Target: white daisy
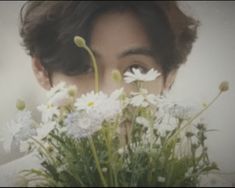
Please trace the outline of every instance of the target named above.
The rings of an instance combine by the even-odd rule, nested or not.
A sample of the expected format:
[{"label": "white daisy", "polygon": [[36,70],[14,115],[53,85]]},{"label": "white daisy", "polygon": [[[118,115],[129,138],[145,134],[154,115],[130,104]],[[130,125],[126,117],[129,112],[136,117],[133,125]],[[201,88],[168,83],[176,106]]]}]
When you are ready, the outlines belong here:
[{"label": "white daisy", "polygon": [[59,107],[68,105],[72,103],[73,102],[73,98],[69,95],[69,93],[67,89],[65,89],[60,91],[59,91],[56,93],[49,99],[48,104],[50,105],[57,106]]},{"label": "white daisy", "polygon": [[84,110],[89,113],[90,110],[94,108],[100,104],[101,104],[107,100],[107,95],[102,92],[96,93],[93,91],[91,92],[86,94],[81,96],[81,97],[76,100],[75,105],[75,106],[78,111],[80,110]]},{"label": "white daisy", "polygon": [[158,132],[160,135],[164,137],[166,134],[166,132],[170,132],[174,130],[176,127],[177,129],[177,119],[173,117],[168,113],[163,112],[159,111],[157,111],[156,114],[156,119],[154,127]]},{"label": "white daisy", "polygon": [[78,99],[76,104],[74,105],[76,106],[78,110],[84,110],[88,113],[89,117],[90,118],[95,120],[99,122],[103,122],[105,120],[109,121],[113,119],[119,114],[122,112],[122,103],[120,97],[124,94],[123,89],[123,88],[116,90],[109,96],[101,92],[97,93],[92,92],[88,94],[82,98]]},{"label": "white daisy", "polygon": [[140,89],[140,92],[131,92],[131,96],[132,96],[130,99],[130,104],[131,104],[136,107],[142,106],[140,107],[146,107],[150,105],[156,105],[158,101],[157,100],[157,96],[152,94],[148,94],[148,91],[145,89]]},{"label": "white daisy", "polygon": [[129,84],[130,83],[137,81],[152,81],[154,80],[161,75],[159,72],[153,69],[151,69],[146,73],[141,73],[140,69],[133,68],[132,71],[134,72],[130,72],[128,71],[124,73],[124,78],[125,82]]},{"label": "white daisy", "polygon": [[119,100],[114,100],[114,99],[110,97],[102,103],[96,106],[97,107],[93,109],[93,113],[92,114],[93,118],[98,119],[99,117],[103,117],[99,120],[101,121],[105,120],[109,121],[113,119],[119,114],[121,114],[122,110],[121,103]]},{"label": "white daisy", "polygon": [[194,111],[192,107],[185,105],[175,104],[168,109],[168,110],[171,115],[177,118],[182,120],[186,120],[190,119],[193,115]]},{"label": "white daisy", "polygon": [[19,151],[23,153],[27,152],[29,148],[30,144],[28,141],[21,141],[19,147]]},{"label": "white daisy", "polygon": [[14,123],[16,122],[12,121],[8,123],[7,124],[4,128],[4,130],[2,127],[0,139],[2,143],[3,141],[3,148],[8,154],[11,151],[11,147],[13,139],[16,133],[20,130],[21,126],[21,124],[16,124]]},{"label": "white daisy", "polygon": [[55,130],[56,124],[55,122],[48,122],[44,124],[40,124],[40,126],[41,127],[37,128],[36,132],[37,130],[37,136],[33,137],[36,138],[34,139],[41,140],[47,136],[48,136],[49,132],[50,133],[54,128]]},{"label": "white daisy", "polygon": [[146,118],[139,116],[136,118],[136,122],[141,125],[143,125],[143,126],[148,128],[150,125],[150,123]]},{"label": "white daisy", "polygon": [[75,112],[70,114],[69,114],[65,120],[66,131],[68,135],[72,136],[75,138],[79,139],[81,138],[90,136],[96,132],[101,128],[101,122],[98,121],[89,117],[86,112],[81,113]]},{"label": "white daisy", "polygon": [[157,98],[158,102],[158,107],[162,112],[163,113],[167,113],[173,117],[178,118],[176,119],[187,120],[189,119],[196,113],[197,109],[195,104],[193,104],[190,100],[190,103],[186,101],[177,101],[172,98],[169,93],[165,93],[164,95]]},{"label": "white daisy", "polygon": [[47,93],[47,97],[50,98],[52,97],[58,92],[66,89],[66,83],[64,82],[60,82],[60,83],[50,89]]},{"label": "white daisy", "polygon": [[0,138],[2,142],[3,140],[3,147],[6,152],[10,152],[13,141],[17,143],[15,144],[18,145],[21,141],[25,141],[26,140],[31,136],[35,135],[36,133],[36,128],[32,119],[31,112],[29,111],[24,110],[18,112],[15,119],[9,122],[3,130],[1,130],[1,134]]},{"label": "white daisy", "polygon": [[58,116],[60,115],[60,111],[59,111],[58,107],[54,106],[51,106],[45,105],[44,104],[37,107],[37,108],[42,114],[42,122],[44,123],[48,123],[46,122],[52,121],[54,116]]}]

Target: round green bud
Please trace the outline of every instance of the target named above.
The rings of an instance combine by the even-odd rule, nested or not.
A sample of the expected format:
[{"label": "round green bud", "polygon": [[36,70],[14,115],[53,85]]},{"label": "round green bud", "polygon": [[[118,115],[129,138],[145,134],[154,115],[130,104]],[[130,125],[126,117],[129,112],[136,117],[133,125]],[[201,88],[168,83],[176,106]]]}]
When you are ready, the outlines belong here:
[{"label": "round green bud", "polygon": [[16,103],[16,108],[21,111],[25,109],[25,102],[23,100],[19,99],[18,99]]},{"label": "round green bud", "polygon": [[74,84],[72,87],[71,85],[68,89],[68,92],[69,96],[74,97],[78,96],[77,95],[77,88]]},{"label": "round green bud", "polygon": [[74,38],[74,42],[78,47],[82,47],[82,48],[86,46],[86,42],[85,39],[79,36],[75,36]]},{"label": "round green bud", "polygon": [[112,71],[112,79],[117,82],[123,81],[122,80],[122,76],[119,70],[115,69]]}]

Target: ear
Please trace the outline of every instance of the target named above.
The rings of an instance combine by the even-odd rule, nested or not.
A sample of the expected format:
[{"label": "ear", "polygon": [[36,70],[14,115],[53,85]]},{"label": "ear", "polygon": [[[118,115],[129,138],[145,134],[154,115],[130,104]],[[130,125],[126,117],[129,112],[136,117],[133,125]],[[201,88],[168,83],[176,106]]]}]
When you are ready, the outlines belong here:
[{"label": "ear", "polygon": [[51,86],[48,73],[42,65],[40,61],[37,57],[32,57],[32,68],[35,76],[38,82],[45,90],[49,90],[51,87]]},{"label": "ear", "polygon": [[166,77],[164,84],[164,91],[166,91],[170,90],[172,86],[174,83],[178,70],[179,69],[175,69],[173,70],[169,73],[168,74]]}]

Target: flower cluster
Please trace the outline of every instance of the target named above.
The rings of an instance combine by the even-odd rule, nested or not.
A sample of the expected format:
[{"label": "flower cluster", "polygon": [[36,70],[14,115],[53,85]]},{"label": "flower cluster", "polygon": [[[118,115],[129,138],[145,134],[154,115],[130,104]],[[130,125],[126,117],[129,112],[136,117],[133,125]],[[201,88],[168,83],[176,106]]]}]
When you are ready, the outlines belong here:
[{"label": "flower cluster", "polygon": [[[126,94],[123,88],[115,91],[109,95],[102,92],[96,92],[92,91],[77,98],[77,88],[73,86],[67,86],[63,82],[48,91],[48,102],[37,108],[42,114],[42,121],[38,123],[34,121],[30,112],[26,110],[24,104],[21,100],[17,105],[19,112],[14,120],[8,124],[5,130],[3,139],[5,148],[8,152],[13,142],[19,144],[22,151],[36,151],[38,156],[41,160],[42,169],[32,169],[24,172],[29,182],[36,181],[39,186],[106,186],[195,186],[200,185],[200,179],[210,171],[218,169],[215,163],[209,160],[205,143],[207,128],[202,122],[192,123],[194,119],[198,114],[188,107],[169,100],[167,96],[150,94],[146,89],[139,87],[137,91]],[[138,70],[124,74],[127,83],[134,82],[152,81],[160,75],[157,71],[150,70],[147,74],[141,75]]]},{"label": "flower cluster", "polygon": [[[10,151],[12,145],[16,144],[25,152],[35,152],[41,161],[41,169],[26,169],[23,173],[28,182],[37,186],[99,186],[176,186],[200,186],[200,180],[207,174],[214,170],[218,170],[216,163],[210,161],[205,143],[207,130],[205,123],[195,121],[224,91],[228,90],[228,83],[222,83],[219,88],[220,92],[218,96],[202,109],[197,112],[190,107],[175,102],[166,95],[156,95],[148,92],[141,83],[156,80],[161,74],[152,69],[143,75],[138,68],[124,74],[124,81],[129,84],[134,82],[138,89],[127,94],[123,88],[119,89],[108,95],[98,90],[98,81],[95,85],[96,90],[77,97],[77,86],[68,86],[63,82],[54,87],[47,93],[48,101],[38,107],[42,117],[40,122],[36,122],[29,111],[25,109],[25,104],[20,100],[17,105],[19,112],[15,119],[8,124],[1,137],[6,151]],[[89,49],[81,38],[77,37],[75,41],[76,45]],[[120,80],[121,74],[114,70],[114,79]]]}]

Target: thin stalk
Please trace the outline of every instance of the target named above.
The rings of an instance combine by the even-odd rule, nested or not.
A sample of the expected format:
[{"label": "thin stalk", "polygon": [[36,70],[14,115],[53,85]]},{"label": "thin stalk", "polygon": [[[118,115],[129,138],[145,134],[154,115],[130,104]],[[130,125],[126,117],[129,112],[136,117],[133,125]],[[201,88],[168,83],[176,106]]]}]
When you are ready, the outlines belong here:
[{"label": "thin stalk", "polygon": [[[200,111],[192,118],[183,126],[175,132],[175,136],[179,134],[180,132],[181,131],[187,127],[187,126],[191,125],[192,122],[196,119],[211,106],[213,105],[215,101],[219,98],[222,93],[223,92],[219,92],[217,96],[214,97],[214,98],[205,108]],[[169,144],[171,140],[172,139],[175,137],[173,135],[168,141]]]},{"label": "thin stalk", "polygon": [[30,138],[44,150],[44,154],[48,157],[49,160],[50,158],[51,163],[56,164],[55,160],[51,157],[47,150],[43,145],[42,143],[41,143],[36,139],[32,137]]},{"label": "thin stalk", "polygon": [[97,154],[94,143],[92,137],[89,137],[89,140],[92,151],[96,164],[97,169],[99,174],[104,187],[107,187],[108,186],[106,182],[100,166],[100,165]]},{"label": "thin stalk", "polygon": [[99,76],[97,63],[95,57],[93,53],[90,49],[89,47],[85,46],[84,45],[84,49],[88,52],[91,59],[93,68],[94,68],[95,80],[95,91],[98,92],[99,92]]}]

